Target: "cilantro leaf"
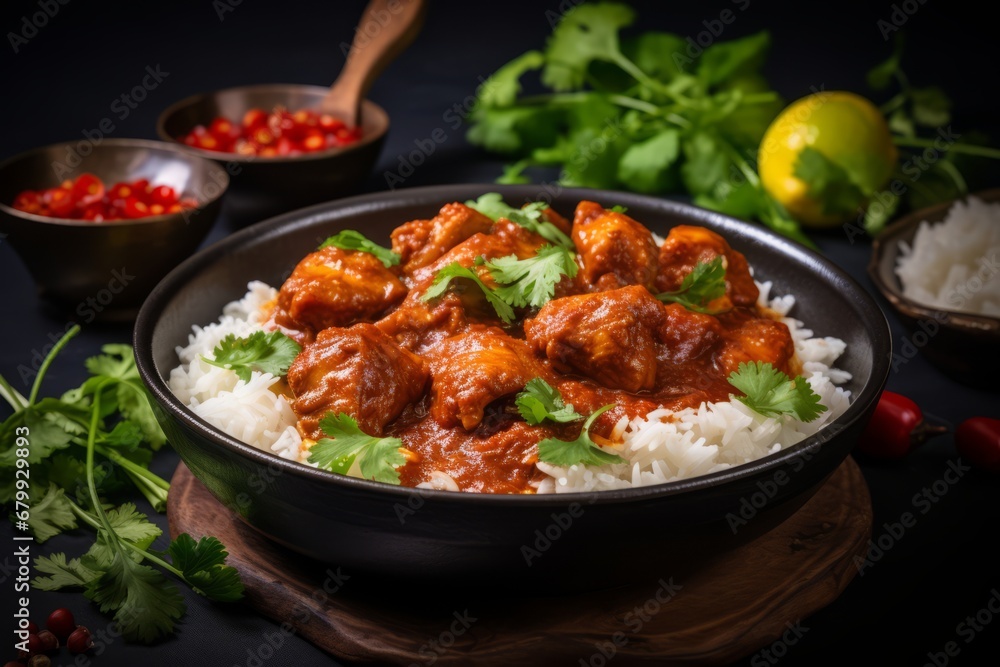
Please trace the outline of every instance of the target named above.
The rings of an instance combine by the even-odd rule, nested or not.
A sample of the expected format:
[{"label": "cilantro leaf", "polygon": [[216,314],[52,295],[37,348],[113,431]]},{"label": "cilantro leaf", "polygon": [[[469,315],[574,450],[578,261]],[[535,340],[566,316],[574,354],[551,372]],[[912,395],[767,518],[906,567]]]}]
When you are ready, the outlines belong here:
[{"label": "cilantro leaf", "polygon": [[542,213],[546,206],[543,202],[531,202],[521,209],[515,208],[504,202],[501,193],[485,193],[475,200],[466,201],[466,205],[495,221],[505,218],[529,230],[538,234],[550,242],[570,248],[574,247],[572,240],[556,226],[542,218]]},{"label": "cilantro leaf", "polygon": [[672,292],[665,292],[655,295],[661,301],[678,303],[695,312],[711,314],[715,312],[708,308],[711,302],[725,295],[726,287],[725,278],[726,272],[723,256],[719,255],[708,262],[700,262],[685,276],[679,289]]},{"label": "cilantro leaf", "polygon": [[512,323],[515,317],[513,310],[509,304],[501,298],[481,280],[475,270],[464,267],[456,261],[439,270],[436,274],[433,283],[425,292],[422,298],[425,302],[438,297],[446,292],[454,278],[462,278],[470,280],[478,286],[499,317],[506,323]]},{"label": "cilantro leaf", "polygon": [[730,374],[728,381],[745,396],[733,396],[754,411],[765,416],[776,417],[789,413],[804,422],[813,421],[827,409],[804,377],[798,376],[793,380],[770,364],[758,361],[750,363],[741,362],[736,372]]},{"label": "cilantro leaf", "polygon": [[516,395],[515,403],[520,413],[527,423],[534,425],[539,424],[546,419],[561,423],[565,423],[583,419],[583,415],[577,413],[572,404],[565,404],[559,391],[550,385],[543,378],[534,378],[527,383],[524,389]]},{"label": "cilantro leaf", "polygon": [[346,413],[329,413],[320,420],[320,428],[329,437],[319,440],[310,450],[309,461],[315,463],[320,467],[344,474],[356,458],[363,478],[397,485],[401,482],[396,468],[406,463],[406,458],[400,450],[403,442],[398,438],[379,438],[365,434],[359,427],[355,419]]},{"label": "cilantro leaf", "polygon": [[685,157],[685,162],[681,168],[681,174],[685,187],[694,195],[712,194],[720,183],[727,182],[730,172],[731,162],[723,151],[720,140],[709,133],[700,131],[689,136],[684,140],[682,147]]},{"label": "cilantro leaf", "polygon": [[472,124],[467,134],[470,143],[504,154],[528,153],[534,149],[549,146],[552,142],[552,137],[558,135],[565,116],[563,110],[539,105],[496,108],[478,106],[471,111],[470,118]]},{"label": "cilantro leaf", "polygon": [[538,457],[540,461],[563,467],[568,467],[576,464],[591,465],[601,465],[626,462],[620,456],[602,450],[590,437],[589,430],[594,421],[602,414],[615,406],[613,404],[604,406],[589,416],[583,426],[580,436],[574,441],[564,441],[553,438],[546,438],[538,443]]},{"label": "cilantro leaf", "polygon": [[[109,567],[118,548],[115,543],[119,541],[128,541],[144,551],[151,546],[154,540],[162,534],[162,530],[154,524],[131,503],[125,503],[118,507],[105,512],[115,534],[110,536],[104,528],[98,529],[97,539],[84,556],[84,562],[99,568]],[[134,560],[139,560],[140,556],[134,552],[129,553]]]},{"label": "cilantro leaf", "polygon": [[665,191],[672,177],[671,168],[676,162],[679,155],[679,132],[674,129],[666,129],[643,141],[632,144],[621,156],[618,163],[618,178],[621,182],[629,184],[630,189],[644,193],[656,193]]},{"label": "cilantro leaf", "polygon": [[43,497],[37,502],[30,506],[28,524],[37,541],[41,543],[67,530],[77,528],[76,518],[62,488],[50,483]]},{"label": "cilantro leaf", "polygon": [[713,86],[744,72],[752,72],[759,69],[770,46],[770,35],[766,30],[746,37],[723,42],[716,42],[705,49],[698,62],[697,76],[707,86]]},{"label": "cilantro leaf", "polygon": [[889,58],[871,69],[866,76],[868,85],[874,89],[881,90],[887,87],[894,76],[898,75],[904,44],[904,33],[897,32],[894,39],[893,51]]},{"label": "cilantro leaf", "polygon": [[85,594],[88,598],[95,602],[103,613],[115,612],[114,618],[125,639],[150,643],[171,633],[177,620],[184,614],[185,604],[177,589],[160,571],[136,562],[117,550],[108,568],[100,577],[89,582]]},{"label": "cilantro leaf", "polygon": [[[86,366],[93,376],[83,387],[83,394],[91,394],[100,383],[108,379],[114,380],[117,386],[116,393],[117,407],[123,416],[139,425],[147,442],[156,450],[167,441],[156,417],[156,408],[138,372],[132,347],[122,344],[109,344],[102,347],[103,354],[86,360]],[[108,402],[108,414],[114,411],[115,405]]]},{"label": "cilantro leaf", "polygon": [[536,256],[522,260],[513,255],[490,260],[485,263],[494,279],[500,286],[494,291],[502,300],[515,307],[541,307],[550,300],[554,294],[556,286],[564,275],[572,278],[579,272],[573,254],[563,246],[546,245],[539,249]]},{"label": "cilantro leaf", "polygon": [[619,47],[618,30],[631,24],[635,16],[633,10],[624,4],[610,3],[580,4],[570,9],[555,28],[545,49],[546,65],[542,75],[542,82],[559,92],[581,87],[584,83],[590,63],[595,60],[617,62],[624,59]]},{"label": "cilantro leaf", "polygon": [[478,96],[478,103],[487,107],[507,107],[514,103],[518,94],[521,90],[520,79],[526,72],[541,68],[545,62],[545,57],[541,52],[533,50],[521,55],[501,67],[483,83]]},{"label": "cilantro leaf", "polygon": [[800,151],[794,167],[794,175],[806,183],[811,196],[822,203],[822,209],[825,214],[845,214],[857,211],[867,195],[852,180],[848,171],[816,149],[808,146]]},{"label": "cilantro leaf", "polygon": [[224,563],[228,553],[223,545],[216,537],[203,537],[197,542],[186,533],[180,535],[170,543],[168,549],[174,565],[182,571],[186,580],[200,593],[213,600],[220,601],[236,601],[243,597],[244,588],[236,569]]},{"label": "cilantro leaf", "polygon": [[344,230],[327,238],[318,248],[318,251],[331,246],[346,250],[365,252],[373,255],[382,262],[386,268],[400,264],[401,256],[387,248],[378,245],[368,239],[362,234],[354,230]]},{"label": "cilantro leaf", "polygon": [[913,120],[918,124],[927,127],[938,127],[947,124],[951,117],[950,111],[951,101],[941,88],[936,86],[931,86],[923,88],[914,88],[909,91],[912,101]]},{"label": "cilantro leaf", "polygon": [[37,557],[34,562],[35,570],[48,576],[40,576],[32,580],[32,586],[37,589],[47,591],[53,591],[68,587],[84,587],[100,576],[101,572],[92,570],[81,564],[81,559],[72,559],[68,561],[64,553],[55,553],[48,556]]},{"label": "cilantro leaf", "polygon": [[205,362],[218,367],[233,370],[242,381],[249,382],[252,371],[281,376],[287,374],[288,368],[302,349],[296,341],[279,331],[270,332],[256,331],[246,337],[238,338],[233,334],[227,335],[213,351],[214,359],[202,358]]}]

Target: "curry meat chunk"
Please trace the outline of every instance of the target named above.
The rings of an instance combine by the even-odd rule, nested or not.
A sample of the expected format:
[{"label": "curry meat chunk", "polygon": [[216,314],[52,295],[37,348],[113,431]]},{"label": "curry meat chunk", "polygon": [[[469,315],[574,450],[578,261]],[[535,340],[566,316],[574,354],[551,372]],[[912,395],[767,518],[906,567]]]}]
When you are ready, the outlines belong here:
[{"label": "curry meat chunk", "polygon": [[660,249],[659,260],[659,272],[656,278],[655,287],[658,292],[675,291],[679,289],[685,277],[700,263],[709,262],[720,256],[724,257],[726,269],[726,296],[731,303],[715,304],[724,310],[732,305],[753,306],[759,297],[759,291],[750,273],[748,264],[743,254],[732,249],[723,237],[713,231],[697,226],[680,225],[672,228]]},{"label": "curry meat chunk", "polygon": [[534,349],[544,354],[556,370],[566,373],[576,373],[592,379],[607,387],[633,392],[654,389],[657,369],[657,332],[665,323],[664,306],[653,297],[645,287],[636,285],[598,293],[570,296],[553,300],[543,306],[536,317],[525,322],[525,336]]},{"label": "curry meat chunk", "polygon": [[740,363],[758,361],[772,364],[774,368],[792,376],[797,375],[790,366],[795,354],[794,342],[785,323],[763,318],[748,318],[736,329],[728,332],[725,341],[717,352],[715,360],[717,366],[727,378],[731,373],[738,371]]},{"label": "curry meat chunk", "polygon": [[[429,286],[438,271],[452,263],[457,263],[467,268],[473,267],[477,258],[492,259],[513,255],[523,259],[535,256],[539,248],[547,244],[543,237],[511,221],[502,218],[492,225],[489,233],[477,233],[452,248],[430,264],[414,271],[412,277],[414,288]],[[492,280],[485,270],[478,273],[489,285]]]},{"label": "curry meat chunk", "polygon": [[328,327],[347,326],[356,322],[370,320],[386,311],[405,297],[408,292],[403,283],[372,254],[365,252],[344,250],[331,246],[307,255],[296,267],[280,289],[277,302],[276,323],[287,328],[317,332]]},{"label": "curry meat chunk", "polygon": [[483,419],[486,407],[495,400],[521,391],[529,380],[545,375],[543,364],[536,359],[528,345],[523,341],[515,339],[496,327],[478,327],[444,340],[427,355],[431,370],[432,381],[431,394],[431,416],[444,427],[460,425],[467,430],[475,429]]},{"label": "curry meat chunk", "polygon": [[406,349],[417,354],[422,354],[428,349],[438,344],[440,340],[464,331],[470,325],[463,300],[463,296],[451,291],[447,292],[440,297],[429,301],[423,301],[423,290],[413,289],[398,308],[384,318],[375,323],[378,328],[394,339],[397,344]]},{"label": "curry meat chunk", "polygon": [[602,291],[630,285],[641,285],[651,288],[657,275],[657,247],[651,234],[643,225],[624,214],[606,210],[595,202],[581,201],[576,210],[571,235],[579,255],[581,267],[577,280],[586,291]]},{"label": "curry meat chunk", "polygon": [[724,335],[724,329],[716,317],[691,311],[679,304],[671,303],[664,306],[665,321],[659,330],[659,339],[662,344],[659,357],[673,364],[687,364],[707,354],[715,348]]},{"label": "curry meat chunk", "polygon": [[360,322],[348,328],[328,328],[319,333],[314,342],[306,346],[289,368],[287,380],[294,397],[292,408],[299,417],[299,426],[305,436],[315,439],[324,437],[318,422],[328,413],[346,413],[356,419],[362,431],[370,435],[381,436],[386,425],[398,417],[405,407],[424,395],[429,375],[427,367],[421,358],[399,347],[393,340],[374,325]]},{"label": "curry meat chunk", "polygon": [[475,234],[488,232],[494,223],[491,219],[466,205],[457,202],[445,205],[433,219],[410,221],[395,229],[391,234],[393,251],[400,255],[402,271],[408,274],[435,261],[452,248]]}]

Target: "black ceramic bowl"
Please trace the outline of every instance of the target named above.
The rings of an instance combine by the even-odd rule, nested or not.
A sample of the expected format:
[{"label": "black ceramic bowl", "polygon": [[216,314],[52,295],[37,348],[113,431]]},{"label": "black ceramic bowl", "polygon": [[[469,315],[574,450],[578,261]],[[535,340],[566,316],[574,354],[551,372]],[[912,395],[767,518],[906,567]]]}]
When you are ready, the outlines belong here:
[{"label": "black ceramic bowl", "polygon": [[848,455],[874,408],[887,377],[890,337],[885,318],[871,297],[850,277],[822,257],[765,229],[688,205],[634,194],[578,189],[561,190],[552,203],[557,209],[570,214],[581,198],[628,206],[629,214],[663,235],[676,224],[700,224],[722,233],[755,267],[758,277],[774,281],[777,293],[794,293],[800,299],[794,314],[820,334],[845,339],[848,350],[838,365],[852,373],[853,404],[836,422],[803,443],[753,463],[690,480],[637,489],[573,495],[484,495],[408,489],[337,475],[281,459],[222,434],[198,418],[170,393],[165,378],[178,362],[174,347],[185,343],[192,325],[215,321],[225,303],[243,295],[248,281],[258,278],[278,287],[297,262],[325,237],[345,227],[360,230],[375,241],[388,244],[390,230],[405,221],[433,216],[443,203],[470,199],[489,191],[501,191],[510,203],[538,198],[537,186],[454,185],[403,190],[351,198],[297,211],[245,229],[190,259],[169,275],[148,298],[136,323],[134,340],[140,373],[163,410],[163,428],[187,465],[211,492],[252,527],[297,551],[351,570],[499,586],[602,587],[629,579],[674,574],[772,528],[805,502]]},{"label": "black ceramic bowl", "polygon": [[[0,232],[6,235],[34,278],[43,297],[87,323],[93,318],[131,320],[152,288],[172,269],[193,253],[216,221],[229,181],[226,171],[213,162],[196,156],[169,143],[135,139],[104,139],[94,146],[85,141],[66,142],[34,149],[14,156],[0,164]],[[22,190],[39,190],[56,186],[87,171],[99,176],[109,188],[115,182],[146,178],[154,185],[170,185],[184,197],[196,199],[197,209],[136,219],[95,222],[41,216],[14,209],[10,204]]]},{"label": "black ceramic bowl", "polygon": [[325,87],[299,84],[264,84],[232,88],[195,95],[177,102],[162,112],[158,120],[157,129],[159,136],[193,153],[222,163],[233,177],[233,190],[244,195],[269,195],[265,198],[300,205],[354,193],[371,171],[377,159],[389,128],[389,117],[381,107],[366,99],[362,104],[361,117],[362,138],[349,146],[294,156],[269,158],[211,151],[186,146],[179,140],[199,124],[208,126],[215,117],[222,116],[238,122],[249,109],[258,108],[268,111],[280,105],[292,111],[303,109],[318,109],[321,101],[329,89]]}]

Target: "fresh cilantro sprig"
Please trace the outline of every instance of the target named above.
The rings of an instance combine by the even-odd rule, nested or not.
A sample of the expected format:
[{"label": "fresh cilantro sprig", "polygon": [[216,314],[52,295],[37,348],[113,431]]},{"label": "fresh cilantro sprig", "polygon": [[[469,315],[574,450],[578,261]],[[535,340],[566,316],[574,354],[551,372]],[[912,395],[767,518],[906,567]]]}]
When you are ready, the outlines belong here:
[{"label": "fresh cilantro sprig", "polygon": [[514,308],[532,307],[540,308],[554,296],[556,286],[563,276],[573,277],[579,272],[573,253],[563,246],[547,245],[540,248],[534,257],[519,259],[515,254],[487,261],[481,257],[476,259],[476,266],[485,266],[497,284],[497,288],[491,288],[482,281],[475,269],[463,267],[457,262],[450,264],[438,271],[430,288],[426,290],[422,298],[427,301],[444,294],[454,278],[463,278],[473,281],[480,289],[501,319],[507,324],[514,320]]},{"label": "fresh cilantro sprig", "polygon": [[368,435],[361,430],[354,418],[345,413],[329,413],[319,421],[320,429],[329,437],[318,440],[310,450],[309,461],[322,468],[346,475],[356,459],[363,478],[396,485],[401,484],[397,468],[406,463],[406,456],[400,451],[403,442],[398,438],[381,438]]},{"label": "fresh cilantro sprig", "polygon": [[732,396],[763,416],[775,417],[789,414],[804,422],[813,421],[828,409],[820,401],[820,396],[814,392],[806,379],[801,376],[791,379],[784,373],[767,363],[758,361],[750,363],[741,362],[737,370],[729,375],[728,382],[742,393],[744,396]]},{"label": "fresh cilantro sprig", "polygon": [[[88,359],[86,366],[92,377],[60,398],[39,398],[41,383],[55,357],[80,330],[75,325],[56,344],[39,369],[28,398],[23,397],[0,375],[0,394],[15,411],[0,427],[0,473],[12,483],[1,487],[0,502],[13,507],[12,520],[25,521],[38,542],[44,542],[83,523],[95,529],[97,537],[86,553],[76,559],[59,552],[36,558],[33,587],[44,591],[78,587],[105,613],[112,613],[125,638],[150,643],[172,632],[186,607],[176,587],[163,574],[164,569],[191,586],[194,590],[214,600],[229,601],[241,598],[243,590],[237,570],[225,564],[226,550],[215,538],[203,538],[197,544],[184,534],[169,544],[167,556],[150,549],[162,531],[129,501],[115,506],[108,499],[134,485],[158,511],[163,511],[170,484],[147,469],[155,450],[165,442],[150,398],[137,372],[131,348],[126,345],[105,345],[102,354]],[[26,490],[13,484],[17,441],[26,432],[30,434],[31,488]],[[107,420],[119,420],[111,427]]]},{"label": "fresh cilantro sprig", "polygon": [[286,375],[289,367],[301,350],[301,346],[291,338],[279,331],[266,332],[256,331],[248,336],[239,338],[232,334],[227,335],[216,347],[213,352],[214,360],[201,356],[202,360],[212,365],[234,371],[241,380],[248,383],[253,371],[279,376]]},{"label": "fresh cilantro sprig", "polygon": [[710,261],[697,263],[690,273],[685,276],[679,289],[674,291],[657,294],[656,298],[664,302],[676,302],[688,309],[700,313],[712,314],[717,313],[708,307],[711,302],[725,295],[726,286],[725,279],[726,271],[722,256],[717,256]]},{"label": "fresh cilantro sprig", "polygon": [[[525,170],[539,166],[559,166],[559,185],[635,191],[654,195],[687,191],[698,204],[740,217],[756,217],[766,225],[809,245],[795,220],[765,192],[753,164],[763,133],[784,105],[779,95],[764,82],[761,69],[771,42],[767,31],[732,40],[720,40],[692,55],[685,36],[658,30],[627,37],[620,34],[635,22],[636,14],[629,6],[615,2],[582,3],[565,11],[543,49],[530,51],[499,68],[480,90],[468,133],[470,142],[513,159],[498,181],[508,183],[530,182]],[[540,71],[542,83],[551,90],[539,95],[523,95],[520,82],[527,73]],[[591,149],[599,142],[601,151]]]},{"label": "fresh cilantro sprig", "polygon": [[546,419],[561,423],[567,423],[585,418],[576,412],[573,405],[564,403],[560,392],[541,378],[534,378],[527,383],[522,391],[517,394],[515,403],[520,413],[527,423],[534,425],[540,424]]},{"label": "fresh cilantro sprig", "polygon": [[546,245],[539,249],[535,257],[520,259],[513,255],[486,261],[485,265],[499,286],[494,292],[507,303],[515,307],[541,307],[553,297],[556,286],[563,276],[574,277],[579,272],[573,253],[563,246]]},{"label": "fresh cilantro sprig", "polygon": [[511,206],[504,201],[501,194],[493,192],[484,194],[474,200],[467,201],[466,205],[495,221],[505,218],[541,236],[552,243],[571,249],[575,247],[571,239],[555,225],[543,219],[542,214],[547,205],[542,202],[533,202],[520,209]]},{"label": "fresh cilantro sprig", "polygon": [[546,438],[538,443],[538,457],[540,461],[563,467],[567,467],[577,464],[597,466],[601,465],[626,462],[622,457],[602,450],[591,438],[589,430],[594,421],[602,414],[615,406],[611,404],[602,407],[588,417],[578,438],[572,441],[564,441],[554,438]]},{"label": "fresh cilantro sprig", "polygon": [[469,280],[478,286],[501,320],[508,324],[514,321],[515,316],[511,305],[499,296],[488,286],[482,281],[474,269],[464,267],[456,261],[439,270],[436,274],[431,286],[426,290],[422,297],[423,301],[429,301],[446,293],[454,278],[461,278]]},{"label": "fresh cilantro sprig", "polygon": [[361,233],[354,230],[344,230],[334,235],[329,237],[319,246],[318,250],[333,246],[345,250],[351,250],[365,252],[373,255],[381,261],[386,268],[399,264],[401,260],[400,255],[371,241]]}]

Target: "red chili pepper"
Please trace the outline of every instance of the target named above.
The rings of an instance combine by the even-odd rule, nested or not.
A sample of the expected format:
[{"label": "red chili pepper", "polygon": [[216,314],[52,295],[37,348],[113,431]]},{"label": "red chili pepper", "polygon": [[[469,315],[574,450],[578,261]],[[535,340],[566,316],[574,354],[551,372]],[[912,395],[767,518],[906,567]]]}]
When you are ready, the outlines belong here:
[{"label": "red chili pepper", "polygon": [[962,422],[956,430],[955,435],[956,446],[959,453],[981,469],[995,473],[1000,473],[1000,419],[981,417],[973,417]]},{"label": "red chili pepper", "polygon": [[931,425],[924,421],[923,414],[918,405],[910,399],[894,392],[884,391],[870,421],[859,440],[858,450],[871,457],[886,460],[893,460],[902,458],[915,446],[929,438],[947,431],[946,427]]}]

